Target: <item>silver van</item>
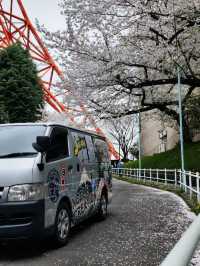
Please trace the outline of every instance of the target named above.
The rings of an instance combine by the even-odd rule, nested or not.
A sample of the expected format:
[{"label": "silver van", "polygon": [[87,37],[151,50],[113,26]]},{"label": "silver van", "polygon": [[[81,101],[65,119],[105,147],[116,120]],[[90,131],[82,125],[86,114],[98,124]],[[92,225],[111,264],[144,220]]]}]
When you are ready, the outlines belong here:
[{"label": "silver van", "polygon": [[60,245],[64,245],[67,241],[71,227],[90,216],[95,214],[104,219],[107,214],[107,206],[111,199],[112,188],[111,165],[108,152],[108,148],[104,137],[97,134],[57,124],[37,123],[29,123],[27,124],[10,124],[0,125],[0,239],[26,238],[39,237],[48,234],[53,235],[55,242]]}]

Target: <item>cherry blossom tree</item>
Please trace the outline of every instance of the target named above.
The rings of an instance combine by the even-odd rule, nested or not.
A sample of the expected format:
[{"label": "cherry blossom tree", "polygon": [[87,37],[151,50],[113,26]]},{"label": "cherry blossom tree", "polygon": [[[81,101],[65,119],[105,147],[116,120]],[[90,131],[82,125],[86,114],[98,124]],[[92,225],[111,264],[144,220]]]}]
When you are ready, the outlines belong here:
[{"label": "cherry blossom tree", "polygon": [[[61,0],[60,4],[62,12],[66,19],[66,30],[62,32],[58,31],[53,33],[48,32],[43,26],[39,28],[45,35],[49,47],[53,49],[66,74],[66,80],[82,98],[91,111],[101,118],[117,117],[156,110],[165,114],[169,119],[179,124],[177,93],[177,68],[181,71],[183,111],[186,107],[187,99],[193,96],[200,86],[200,54],[199,50],[200,40],[200,2],[196,0],[189,1],[185,0],[95,0]],[[190,140],[188,120],[183,116],[185,140]]]},{"label": "cherry blossom tree", "polygon": [[138,125],[138,120],[136,116],[127,116],[119,118],[111,119],[107,122],[108,129],[109,127],[108,133],[113,141],[116,145],[118,149],[122,159],[124,162],[128,160],[128,156],[131,150],[134,146],[137,140],[138,130],[137,131]]}]

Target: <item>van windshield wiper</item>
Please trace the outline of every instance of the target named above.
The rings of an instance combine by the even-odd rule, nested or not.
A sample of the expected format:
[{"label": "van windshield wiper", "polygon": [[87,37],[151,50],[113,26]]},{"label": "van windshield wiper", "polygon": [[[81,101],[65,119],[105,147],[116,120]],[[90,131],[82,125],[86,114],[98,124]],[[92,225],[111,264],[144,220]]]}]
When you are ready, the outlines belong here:
[{"label": "van windshield wiper", "polygon": [[0,155],[0,158],[8,158],[23,157],[28,156],[35,155],[38,153],[36,152],[22,152],[20,153],[13,153],[2,155]]}]

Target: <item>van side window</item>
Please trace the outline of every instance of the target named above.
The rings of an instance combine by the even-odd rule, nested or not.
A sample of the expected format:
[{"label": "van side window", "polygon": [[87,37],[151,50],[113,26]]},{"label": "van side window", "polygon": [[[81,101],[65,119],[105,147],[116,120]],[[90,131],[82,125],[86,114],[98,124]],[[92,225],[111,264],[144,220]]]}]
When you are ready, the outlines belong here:
[{"label": "van side window", "polygon": [[96,161],[95,150],[93,141],[91,136],[87,135],[86,135],[85,139],[86,138],[87,147],[88,149],[89,159],[91,162],[95,162]]},{"label": "van side window", "polygon": [[72,136],[74,141],[74,146],[73,153],[74,151],[74,156],[79,157],[77,158],[81,161],[79,162],[84,162],[89,160],[89,156],[87,146],[86,140],[84,135],[76,132],[72,132]]},{"label": "van side window", "polygon": [[109,161],[109,157],[108,150],[106,142],[100,139],[94,138],[95,151],[96,157],[98,161],[98,162],[102,163],[100,162],[107,162]]},{"label": "van side window", "polygon": [[65,158],[69,156],[68,143],[68,133],[67,129],[60,127],[57,127],[53,128],[50,138],[51,145],[50,149],[47,153],[46,160],[47,162],[52,161],[53,161]]}]

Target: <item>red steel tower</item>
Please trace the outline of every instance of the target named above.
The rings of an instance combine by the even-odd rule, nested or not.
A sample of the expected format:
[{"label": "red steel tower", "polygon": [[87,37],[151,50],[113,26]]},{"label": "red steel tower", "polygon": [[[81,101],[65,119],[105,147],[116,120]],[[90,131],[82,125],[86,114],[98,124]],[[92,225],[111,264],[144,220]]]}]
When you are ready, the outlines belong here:
[{"label": "red steel tower", "polygon": [[[45,101],[55,110],[60,113],[64,112],[68,118],[70,120],[74,123],[76,123],[74,116],[74,112],[79,113],[84,117],[83,121],[89,121],[91,126],[99,133],[105,135],[100,128],[96,126],[95,120],[92,117],[88,112],[84,104],[78,96],[74,94],[70,87],[66,86],[63,88],[64,92],[74,98],[77,108],[70,107],[70,103],[67,105],[62,103],[59,99],[53,92],[54,80],[64,81],[64,76],[61,70],[55,62],[42,41],[35,28],[31,22],[29,18],[23,5],[22,0],[0,0],[0,48],[4,48],[16,42],[20,42],[24,48],[29,50],[30,55],[37,65],[38,72],[43,90],[44,94]],[[110,151],[117,160],[119,156],[111,142],[108,141]]]}]

